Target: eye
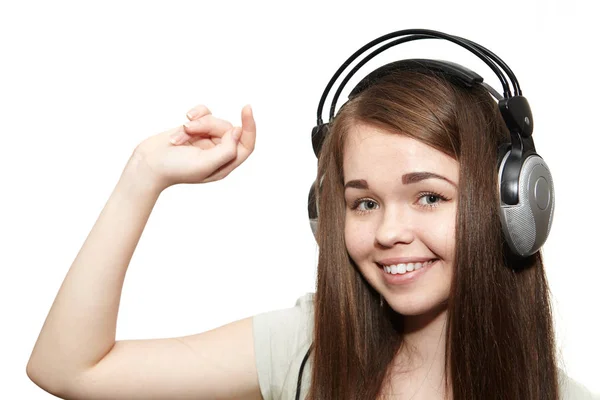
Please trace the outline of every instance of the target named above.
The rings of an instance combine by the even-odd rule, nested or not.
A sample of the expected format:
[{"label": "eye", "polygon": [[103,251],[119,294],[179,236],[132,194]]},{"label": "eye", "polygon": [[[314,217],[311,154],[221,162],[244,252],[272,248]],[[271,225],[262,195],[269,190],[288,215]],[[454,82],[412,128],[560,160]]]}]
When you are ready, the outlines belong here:
[{"label": "eye", "polygon": [[439,206],[439,203],[443,202],[448,201],[448,198],[438,193],[432,192],[427,192],[425,193],[421,193],[419,197],[419,201],[423,199],[425,199],[426,200],[424,204],[420,202],[419,206],[426,208],[434,208]]},{"label": "eye", "polygon": [[[363,199],[359,199],[355,200],[351,206],[351,210],[356,210],[357,213],[362,214],[366,213],[373,210],[375,208],[370,208],[373,207],[378,204],[373,200],[368,198],[361,198]],[[358,206],[362,205],[363,204],[368,208],[364,209],[363,209]]]}]

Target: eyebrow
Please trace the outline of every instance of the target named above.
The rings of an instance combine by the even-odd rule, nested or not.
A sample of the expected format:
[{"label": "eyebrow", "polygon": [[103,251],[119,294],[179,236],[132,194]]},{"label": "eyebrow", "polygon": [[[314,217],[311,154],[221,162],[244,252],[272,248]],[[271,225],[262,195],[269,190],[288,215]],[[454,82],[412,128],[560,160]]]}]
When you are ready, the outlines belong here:
[{"label": "eyebrow", "polygon": [[[428,179],[438,179],[443,180],[451,184],[455,187],[458,187],[454,182],[447,178],[441,175],[435,173],[429,172],[413,172],[402,175],[402,184],[411,184],[419,182]],[[349,181],[345,184],[344,188],[369,189],[367,181],[363,179],[358,179]]]}]

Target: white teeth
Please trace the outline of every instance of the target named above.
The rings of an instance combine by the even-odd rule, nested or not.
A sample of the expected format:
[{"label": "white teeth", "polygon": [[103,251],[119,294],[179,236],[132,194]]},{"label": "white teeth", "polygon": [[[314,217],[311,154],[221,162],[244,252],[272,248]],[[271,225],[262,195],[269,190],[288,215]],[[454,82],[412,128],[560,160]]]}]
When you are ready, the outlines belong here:
[{"label": "white teeth", "polygon": [[424,263],[414,263],[400,264],[389,266],[384,266],[383,268],[385,272],[393,274],[404,274],[408,272],[420,269],[425,266],[432,264],[435,260],[430,260]]}]

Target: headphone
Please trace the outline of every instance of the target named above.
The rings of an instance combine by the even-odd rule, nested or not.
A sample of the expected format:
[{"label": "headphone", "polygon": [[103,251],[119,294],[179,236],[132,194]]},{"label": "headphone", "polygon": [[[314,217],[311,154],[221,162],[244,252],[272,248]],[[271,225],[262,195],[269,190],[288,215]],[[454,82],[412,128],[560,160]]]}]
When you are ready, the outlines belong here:
[{"label": "headphone", "polygon": [[[513,72],[499,57],[484,47],[467,39],[433,30],[421,29],[406,29],[386,34],[364,45],[346,60],[329,81],[320,99],[317,111],[317,124],[312,130],[312,144],[314,153],[318,157],[326,136],[329,132],[329,123],[323,123],[322,115],[325,100],[333,85],[348,66],[359,56],[374,46],[393,38],[400,37],[374,50],[356,65],[342,81],[334,95],[330,108],[329,122],[334,119],[336,103],[345,85],[360,68],[371,59],[388,48],[410,41],[424,39],[444,39],[461,46],[477,56],[493,70],[502,84],[503,96],[486,83],[480,75],[458,64],[447,61],[424,59],[408,59],[392,62],[377,69],[362,79],[349,95],[351,99],[392,71],[404,70],[433,72],[446,78],[454,83],[468,88],[478,85],[483,86],[496,99],[503,119],[510,133],[511,141],[499,145],[497,162],[500,202],[500,217],[504,237],[512,253],[521,257],[530,256],[540,249],[548,237],[554,215],[554,186],[549,168],[536,151],[532,137],[533,119],[528,101],[522,94],[519,84]],[[311,229],[316,238],[318,214],[315,192],[317,180],[310,187],[308,199],[308,212]],[[299,400],[303,369],[313,347],[312,343],[301,364],[297,385],[296,400]],[[515,92],[513,96],[503,71],[508,76]]]}]

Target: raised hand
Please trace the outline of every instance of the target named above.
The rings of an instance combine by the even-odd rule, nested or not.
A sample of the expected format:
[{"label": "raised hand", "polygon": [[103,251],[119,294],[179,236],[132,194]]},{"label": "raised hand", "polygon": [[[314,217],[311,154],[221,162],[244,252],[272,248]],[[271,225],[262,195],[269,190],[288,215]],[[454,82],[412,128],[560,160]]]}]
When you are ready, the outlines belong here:
[{"label": "raised hand", "polygon": [[180,183],[206,183],[222,179],[248,158],[254,149],[256,134],[256,127],[251,108],[248,104],[242,110],[242,127],[234,127],[230,122],[214,117],[208,108],[200,105],[194,108],[188,112],[189,123],[150,137],[145,140],[136,147],[134,154],[136,161],[144,165],[157,185],[162,189]]}]

